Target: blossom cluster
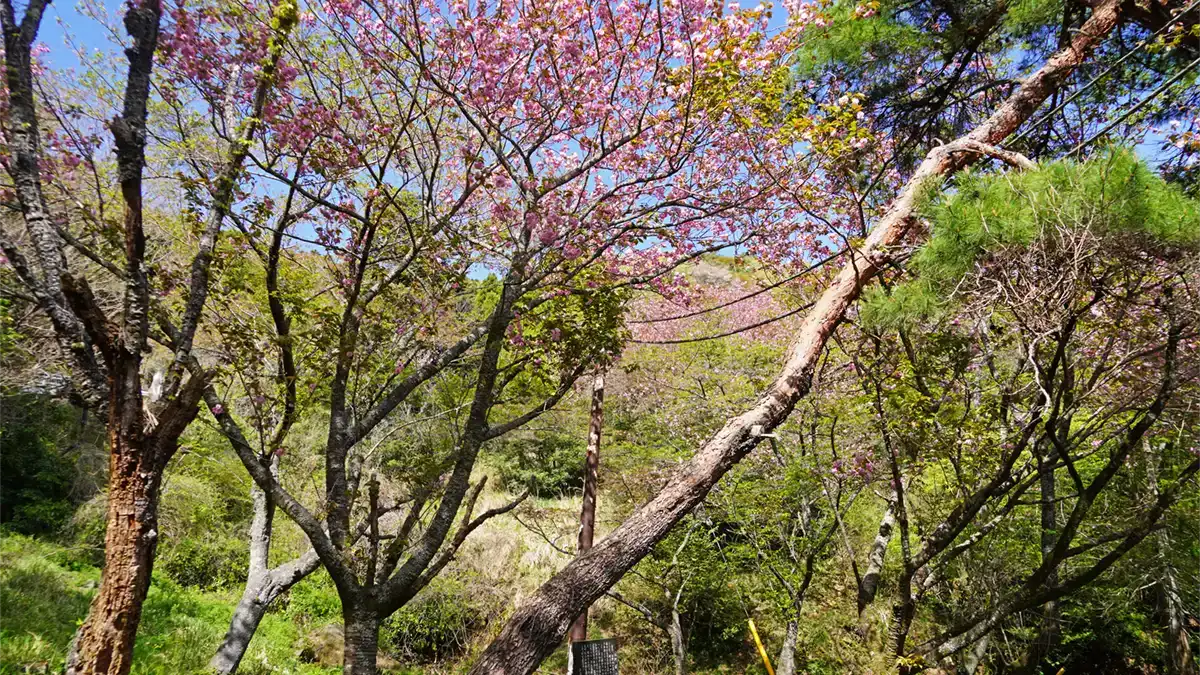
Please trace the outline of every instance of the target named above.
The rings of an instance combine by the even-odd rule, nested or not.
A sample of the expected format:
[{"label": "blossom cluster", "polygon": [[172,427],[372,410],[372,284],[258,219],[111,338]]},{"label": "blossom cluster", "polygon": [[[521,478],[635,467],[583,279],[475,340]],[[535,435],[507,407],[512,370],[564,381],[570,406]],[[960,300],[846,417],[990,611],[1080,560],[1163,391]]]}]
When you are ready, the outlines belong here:
[{"label": "blossom cluster", "polygon": [[[714,0],[630,0],[597,4],[586,0],[402,1],[328,0],[304,13],[264,115],[271,154],[296,163],[298,179],[312,194],[337,194],[336,206],[317,213],[322,241],[334,243],[351,237],[335,233],[401,190],[420,195],[421,219],[486,245],[485,265],[503,269],[519,251],[569,269],[599,259],[614,276],[659,278],[658,272],[699,250],[747,240],[755,253],[802,260],[822,235],[794,200],[794,191],[819,177],[810,156],[812,140],[779,133],[779,118],[765,111],[782,107],[783,57],[805,30],[826,25],[825,2],[791,2],[786,30],[769,38],[767,8],[743,9]],[[214,120],[237,119],[250,102],[269,31],[251,6],[228,7],[219,4],[173,6],[162,50],[175,82],[209,105]],[[860,149],[867,140],[857,135],[850,140]]]}]

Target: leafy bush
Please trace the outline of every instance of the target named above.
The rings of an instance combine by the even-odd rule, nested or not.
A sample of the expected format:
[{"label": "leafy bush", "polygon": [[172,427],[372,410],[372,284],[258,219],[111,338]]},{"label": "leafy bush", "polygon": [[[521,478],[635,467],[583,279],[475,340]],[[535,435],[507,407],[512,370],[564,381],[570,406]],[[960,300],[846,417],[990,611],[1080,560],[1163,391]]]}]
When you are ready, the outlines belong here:
[{"label": "leafy bush", "polygon": [[496,454],[496,464],[502,485],[507,491],[516,492],[528,488],[535,496],[544,497],[558,496],[565,492],[582,489],[586,444],[577,438],[560,434],[540,434],[532,437],[506,439],[502,442]]},{"label": "leafy bush", "polygon": [[250,514],[250,490],[246,489],[244,472],[229,472],[228,449],[210,444],[204,434],[188,435],[188,445],[169,467],[162,491],[162,504],[158,518],[158,532],[162,533],[155,569],[177,584],[197,589],[212,590],[244,583],[249,554],[246,542],[246,529]]},{"label": "leafy bush", "polygon": [[341,603],[331,578],[322,567],[295,586],[277,602],[276,606],[281,608],[285,600],[287,617],[305,623],[317,623],[331,621],[342,622]]},{"label": "leafy bush", "polygon": [[230,539],[186,538],[159,548],[156,569],[179,585],[204,589],[221,588],[244,583],[248,564],[248,548],[245,543]]},{"label": "leafy bush", "polygon": [[385,650],[410,660],[433,661],[455,656],[464,650],[472,633],[485,625],[494,611],[494,607],[488,604],[463,581],[439,577],[426,589],[383,623],[380,633],[380,644]]},{"label": "leafy bush", "polygon": [[19,394],[2,396],[0,407],[4,412],[0,432],[0,521],[9,530],[25,534],[58,534],[70,520],[74,509],[93,487],[88,485],[77,485],[81,478],[77,466],[83,456],[99,452],[96,442],[89,436],[93,431],[79,409],[41,396]]}]

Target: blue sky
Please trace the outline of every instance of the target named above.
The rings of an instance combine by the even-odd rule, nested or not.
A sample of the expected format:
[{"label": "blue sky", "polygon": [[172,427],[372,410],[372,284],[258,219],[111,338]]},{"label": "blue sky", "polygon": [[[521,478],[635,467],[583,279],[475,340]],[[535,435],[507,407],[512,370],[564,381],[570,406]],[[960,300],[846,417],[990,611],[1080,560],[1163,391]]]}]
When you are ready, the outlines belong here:
[{"label": "blue sky", "polygon": [[[51,48],[46,58],[54,68],[69,68],[79,65],[66,39],[69,31],[75,44],[116,54],[105,30],[96,20],[82,13],[80,5],[70,0],[59,2],[52,2],[46,10],[39,35],[39,40]],[[110,0],[97,0],[97,4],[101,5],[111,13],[120,9],[121,3]]]}]

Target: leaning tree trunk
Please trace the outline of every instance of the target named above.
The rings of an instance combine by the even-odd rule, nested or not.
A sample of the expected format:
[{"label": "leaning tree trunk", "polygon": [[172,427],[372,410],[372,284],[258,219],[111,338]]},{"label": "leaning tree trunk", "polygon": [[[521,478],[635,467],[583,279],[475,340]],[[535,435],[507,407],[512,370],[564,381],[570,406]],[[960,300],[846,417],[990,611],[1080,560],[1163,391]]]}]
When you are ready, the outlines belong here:
[{"label": "leaning tree trunk", "polygon": [[303,556],[287,564],[265,572],[261,575],[248,580],[245,590],[234,612],[230,626],[220,647],[209,663],[210,669],[219,675],[229,675],[236,672],[263,617],[273,602],[294,585],[320,566],[320,561],[315,552],[311,550]]},{"label": "leaning tree trunk", "polygon": [[795,656],[798,639],[799,618],[795,617],[787,620],[784,637],[776,665],[776,675],[796,675],[796,663]]},{"label": "leaning tree trunk", "polygon": [[230,626],[219,649],[209,662],[209,668],[220,675],[228,675],[235,672],[269,604],[274,598],[266,587],[269,580],[268,564],[273,527],[274,508],[268,495],[253,482],[251,488],[253,512],[249,536],[249,560],[246,584],[241,598],[232,616]]},{"label": "leaning tree trunk", "polygon": [[274,592],[281,587],[269,583],[268,579],[261,577],[248,579],[244,593],[234,611],[229,628],[219,648],[210,661],[209,668],[218,675],[230,675],[236,672],[269,605],[282,591]]},{"label": "leaning tree trunk", "polygon": [[[250,531],[250,555],[246,585],[242,596],[233,614],[229,628],[220,647],[209,663],[209,668],[218,675],[230,675],[236,671],[262,619],[272,602],[319,566],[319,557],[311,549],[301,557],[274,569],[268,568],[273,531],[274,504],[270,498],[256,483],[252,483],[251,491],[254,510]],[[273,474],[277,469],[277,460],[273,460],[271,467]]]},{"label": "leaning tree trunk", "polygon": [[347,602],[343,600],[344,639],[343,668],[344,675],[375,675],[377,671],[378,637],[380,618],[378,611],[373,608],[369,601],[355,601]]},{"label": "leaning tree trunk", "polygon": [[[109,483],[106,518],[105,559],[101,582],[86,619],[74,638],[66,666],[67,675],[123,675],[130,670],[136,633],[140,622],[142,606],[149,588],[158,537],[157,518],[162,468],[154,439],[143,434],[140,384],[136,367],[119,382],[114,382],[109,404]],[[128,385],[138,388],[135,393],[128,393]]]},{"label": "leaning tree trunk", "polygon": [[817,300],[801,327],[781,373],[751,409],[729,421],[697,451],[694,457],[678,469],[660,492],[587,553],[574,559],[526,600],[472,668],[472,675],[529,674],[560,644],[573,620],[652,550],[680,519],[700,504],[717,481],[760,442],[764,435],[785,421],[797,402],[809,391],[817,364],[828,340],[866,285],[889,260],[887,249],[901,242],[910,230],[920,198],[947,175],[969,165],[972,157],[991,154],[1012,159],[1012,155],[990,146],[1003,141],[1037,110],[1119,22],[1121,0],[1102,0],[1069,46],[1055,54],[1023,83],[991,117],[966,136],[930,152],[859,248],[849,252],[850,259]]}]

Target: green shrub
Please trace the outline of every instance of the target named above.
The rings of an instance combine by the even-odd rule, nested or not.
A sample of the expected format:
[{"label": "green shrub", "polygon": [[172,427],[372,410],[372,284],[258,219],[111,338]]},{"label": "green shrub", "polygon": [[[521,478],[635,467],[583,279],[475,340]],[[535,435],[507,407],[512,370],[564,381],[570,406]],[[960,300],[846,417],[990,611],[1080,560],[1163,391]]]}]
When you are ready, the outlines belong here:
[{"label": "green shrub", "polygon": [[[241,506],[249,499],[240,476],[229,476],[217,461],[186,461],[204,452],[194,444],[179,461],[172,464],[165,479],[159,516],[159,531],[161,535],[156,570],[182,586],[209,590],[244,584],[248,558],[248,547],[245,533],[249,512]],[[207,473],[200,469],[206,466],[210,468]]]},{"label": "green shrub", "polygon": [[336,621],[340,623],[342,619],[341,603],[331,578],[325,570],[321,568],[291,588],[288,593],[277,601],[276,606],[292,619],[306,624]]},{"label": "green shrub", "polygon": [[179,585],[209,590],[244,584],[248,562],[248,548],[246,543],[230,539],[185,538],[159,547],[156,569]]},{"label": "green shrub", "polygon": [[399,656],[402,660],[433,661],[456,656],[464,650],[472,633],[483,627],[494,612],[494,606],[487,603],[486,597],[473,592],[465,582],[449,578],[438,577],[413,600],[383,622],[380,633],[380,644],[383,649]]},{"label": "green shrub", "polygon": [[100,450],[91,434],[95,431],[78,408],[41,396],[22,394],[3,394],[0,399],[3,415],[0,419],[0,523],[13,532],[45,535],[58,534],[70,520],[74,509],[96,486],[77,469],[82,457],[99,454]]},{"label": "green shrub", "polygon": [[511,492],[518,492],[527,488],[537,497],[550,497],[582,489],[586,446],[580,439],[560,434],[541,434],[531,437],[506,439],[499,444],[495,461],[503,488]]}]

